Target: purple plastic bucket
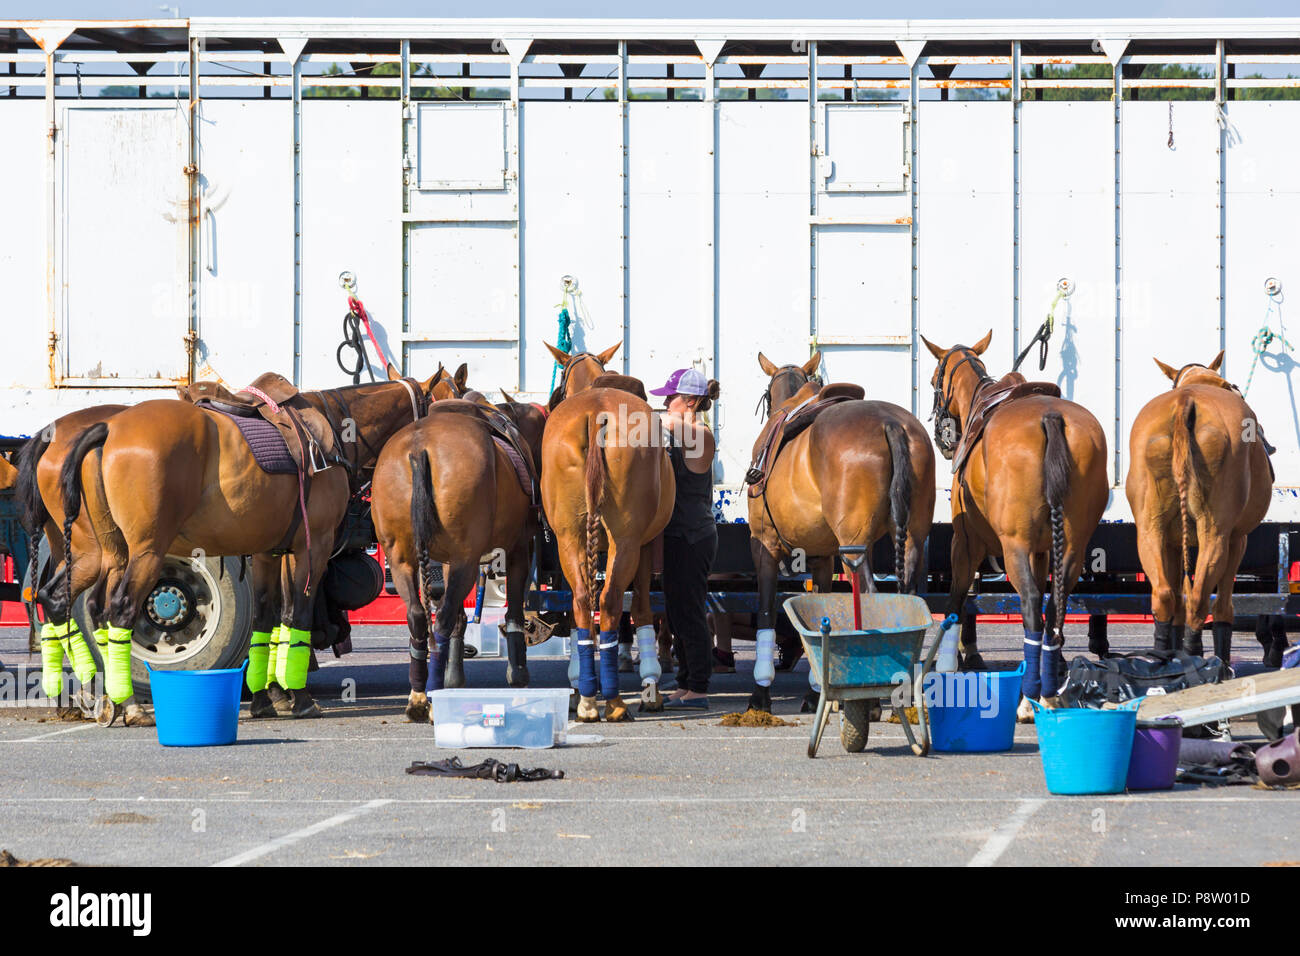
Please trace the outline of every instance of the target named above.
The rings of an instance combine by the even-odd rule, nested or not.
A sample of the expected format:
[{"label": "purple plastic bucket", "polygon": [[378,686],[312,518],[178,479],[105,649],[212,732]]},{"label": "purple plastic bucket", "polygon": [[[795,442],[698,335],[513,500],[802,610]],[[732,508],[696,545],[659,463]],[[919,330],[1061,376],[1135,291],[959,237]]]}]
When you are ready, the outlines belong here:
[{"label": "purple plastic bucket", "polygon": [[1139,722],[1136,729],[1129,766],[1126,786],[1128,790],[1162,790],[1171,789],[1175,782],[1182,737],[1182,721],[1175,720]]}]

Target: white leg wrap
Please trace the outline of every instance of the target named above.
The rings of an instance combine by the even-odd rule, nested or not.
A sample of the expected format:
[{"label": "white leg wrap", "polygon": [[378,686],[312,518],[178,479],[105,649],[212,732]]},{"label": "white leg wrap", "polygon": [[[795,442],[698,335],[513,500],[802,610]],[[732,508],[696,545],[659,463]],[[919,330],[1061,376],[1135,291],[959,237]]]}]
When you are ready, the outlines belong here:
[{"label": "white leg wrap", "polygon": [[662,670],[659,664],[655,631],[652,625],[643,625],[636,628],[636,639],[639,655],[639,671],[643,687],[651,683],[658,683],[662,675]]},{"label": "white leg wrap", "polygon": [[757,630],[756,639],[756,658],[753,672],[755,681],[758,686],[769,687],[775,676],[774,660],[775,656],[775,631],[771,628]]},{"label": "white leg wrap", "polygon": [[578,643],[575,637],[570,637],[570,660],[568,670],[568,679],[571,686],[576,689],[578,686],[580,670],[580,664],[578,654]]}]

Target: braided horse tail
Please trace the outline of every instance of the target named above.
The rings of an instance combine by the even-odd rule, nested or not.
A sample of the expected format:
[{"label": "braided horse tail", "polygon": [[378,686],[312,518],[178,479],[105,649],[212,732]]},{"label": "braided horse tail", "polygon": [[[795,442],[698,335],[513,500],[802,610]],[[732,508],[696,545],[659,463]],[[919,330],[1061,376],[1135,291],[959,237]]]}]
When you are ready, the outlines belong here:
[{"label": "braided horse tail", "polygon": [[429,554],[429,545],[436,531],[437,518],[432,486],[431,466],[428,452],[426,448],[417,454],[409,454],[411,473],[411,522],[412,536],[417,552],[421,580],[420,597],[431,634],[434,622],[430,612],[433,605],[432,588],[435,575],[435,566]]},{"label": "braided horse tail", "polygon": [[[587,508],[585,574],[589,605],[589,610],[593,623],[599,607],[600,595],[595,585],[600,529],[600,509],[604,494],[606,466],[603,450],[603,434],[605,426],[602,415],[593,413],[589,419],[585,474],[586,504]],[[601,628],[610,627],[610,622],[601,621]]]},{"label": "braided horse tail", "polygon": [[898,593],[911,593],[913,582],[906,581],[906,547],[912,492],[912,466],[909,439],[904,429],[897,422],[885,422],[884,431],[892,461],[892,475],[889,489],[891,517],[894,527],[894,554]]},{"label": "braided horse tail", "polygon": [[1171,468],[1177,489],[1181,524],[1181,543],[1184,571],[1189,585],[1194,583],[1195,566],[1192,561],[1191,526],[1189,519],[1189,502],[1196,470],[1194,451],[1194,436],[1196,424],[1196,406],[1191,396],[1184,393],[1176,398],[1171,443]]},{"label": "braided horse tail", "polygon": [[81,471],[83,461],[92,449],[103,446],[108,436],[108,425],[103,421],[90,426],[82,432],[74,442],[61,466],[60,479],[62,502],[65,514],[62,532],[65,560],[64,589],[66,619],[71,619],[73,611],[72,569],[73,565],[72,542],[73,526],[81,511],[83,495]]},{"label": "braided horse tail", "polygon": [[37,467],[42,456],[49,446],[52,426],[32,436],[22,447],[17,458],[18,476],[15,491],[15,499],[18,503],[20,523],[29,535],[29,559],[30,591],[34,605],[38,588],[38,559],[40,540],[46,523],[51,517],[43,502],[37,479]]},{"label": "braided horse tail", "polygon": [[1064,523],[1064,503],[1069,490],[1069,480],[1073,467],[1073,459],[1065,437],[1065,424],[1060,412],[1050,412],[1043,416],[1042,425],[1046,439],[1043,467],[1045,496],[1048,504],[1051,524],[1051,553],[1050,566],[1054,612],[1051,627],[1058,639],[1063,639],[1063,627],[1065,619],[1065,557],[1066,543]]}]

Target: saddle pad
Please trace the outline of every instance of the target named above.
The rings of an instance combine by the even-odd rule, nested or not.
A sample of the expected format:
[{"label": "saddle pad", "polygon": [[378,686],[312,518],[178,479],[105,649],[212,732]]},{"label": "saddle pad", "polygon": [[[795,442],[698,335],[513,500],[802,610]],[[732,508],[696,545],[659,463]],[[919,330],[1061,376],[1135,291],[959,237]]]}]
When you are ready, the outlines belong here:
[{"label": "saddle pad", "polygon": [[202,401],[199,406],[208,411],[222,415],[235,423],[259,466],[267,474],[297,474],[298,470],[280,430],[273,424],[260,416],[248,417],[226,411],[218,405]]}]

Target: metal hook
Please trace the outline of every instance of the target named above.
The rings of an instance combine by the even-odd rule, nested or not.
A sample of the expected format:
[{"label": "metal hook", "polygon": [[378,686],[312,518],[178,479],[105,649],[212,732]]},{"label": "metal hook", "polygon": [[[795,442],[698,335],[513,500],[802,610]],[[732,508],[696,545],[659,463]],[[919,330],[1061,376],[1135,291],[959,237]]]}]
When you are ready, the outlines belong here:
[{"label": "metal hook", "polygon": [[1056,288],[1063,298],[1069,298],[1075,289],[1075,285],[1072,280],[1066,277],[1062,277],[1058,282]]},{"label": "metal hook", "polygon": [[1269,277],[1265,283],[1265,290],[1267,295],[1271,298],[1280,299],[1281,293],[1281,281],[1274,277]]},{"label": "metal hook", "polygon": [[339,273],[338,282],[341,287],[350,294],[354,294],[356,289],[356,279],[354,273],[348,270]]}]

